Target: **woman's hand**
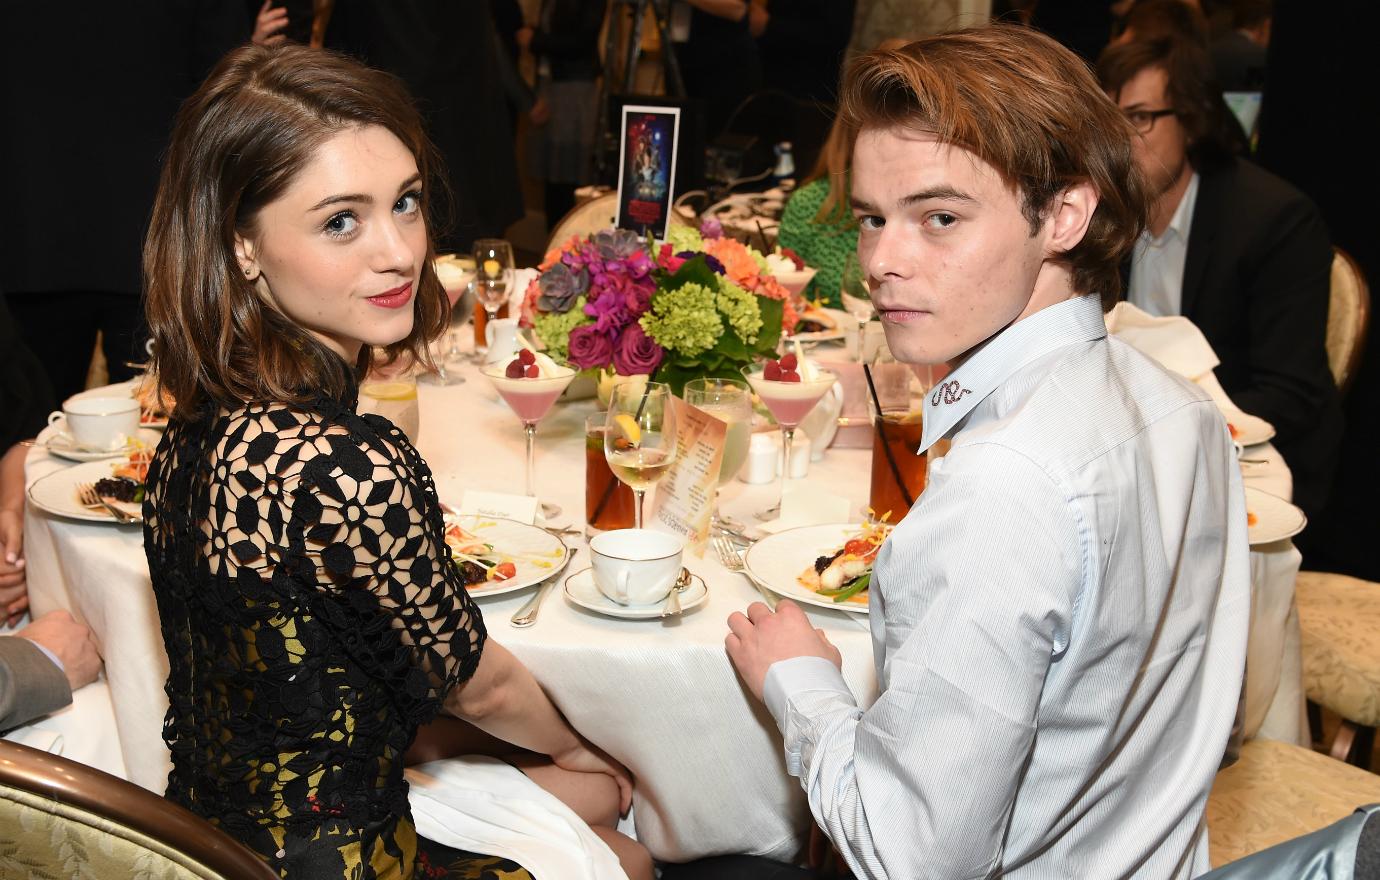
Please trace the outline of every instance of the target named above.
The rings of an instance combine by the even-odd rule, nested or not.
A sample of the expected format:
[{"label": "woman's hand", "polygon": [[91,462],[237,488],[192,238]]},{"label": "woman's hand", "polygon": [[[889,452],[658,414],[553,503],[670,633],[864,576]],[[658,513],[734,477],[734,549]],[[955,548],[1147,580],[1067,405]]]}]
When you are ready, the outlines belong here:
[{"label": "woman's hand", "polygon": [[285,7],[271,7],[273,0],[265,0],[256,17],[255,28],[250,41],[256,45],[273,46],[285,42],[286,35],[281,33],[289,24],[287,11]]},{"label": "woman's hand", "polygon": [[0,617],[6,618],[9,626],[13,626],[22,616],[28,605],[28,600],[23,547],[23,530],[22,515],[17,511],[6,509],[0,511]]},{"label": "woman's hand", "polygon": [[567,771],[589,773],[603,773],[612,777],[619,789],[619,814],[626,816],[631,805],[632,789],[631,776],[627,769],[596,746],[586,741],[581,736],[573,748],[559,754],[554,754],[550,756],[555,765]]}]

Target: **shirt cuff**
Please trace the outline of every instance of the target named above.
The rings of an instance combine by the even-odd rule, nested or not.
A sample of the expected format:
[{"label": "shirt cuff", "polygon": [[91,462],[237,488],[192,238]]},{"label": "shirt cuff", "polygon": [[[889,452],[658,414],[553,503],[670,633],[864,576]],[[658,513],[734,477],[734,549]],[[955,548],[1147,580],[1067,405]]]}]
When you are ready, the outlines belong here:
[{"label": "shirt cuff", "polygon": [[56,654],[46,647],[31,638],[30,642],[36,647],[65,674],[65,666]]},{"label": "shirt cuff", "polygon": [[803,656],[777,661],[769,667],[764,681],[763,700],[779,727],[783,729],[789,701],[797,694],[807,691],[832,691],[845,695],[850,703],[854,702],[854,698],[839,670],[831,661],[819,656]]}]

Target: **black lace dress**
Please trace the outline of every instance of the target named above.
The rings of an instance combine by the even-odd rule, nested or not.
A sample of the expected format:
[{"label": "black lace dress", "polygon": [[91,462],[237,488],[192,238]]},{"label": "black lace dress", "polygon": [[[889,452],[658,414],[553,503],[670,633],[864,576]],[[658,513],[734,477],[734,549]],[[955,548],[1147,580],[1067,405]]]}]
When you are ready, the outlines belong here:
[{"label": "black lace dress", "polygon": [[354,400],[321,399],[302,410],[264,403],[170,426],[150,467],[145,508],[145,546],[170,665],[166,690],[171,703],[163,731],[174,762],[166,794],[258,851],[284,878],[404,878],[418,876],[499,876],[518,867],[503,860],[459,854],[447,851],[417,837],[411,820],[401,759],[420,725],[437,715],[446,692],[475,673],[486,637],[483,621],[452,568],[430,470],[402,433],[382,417],[354,413]]}]

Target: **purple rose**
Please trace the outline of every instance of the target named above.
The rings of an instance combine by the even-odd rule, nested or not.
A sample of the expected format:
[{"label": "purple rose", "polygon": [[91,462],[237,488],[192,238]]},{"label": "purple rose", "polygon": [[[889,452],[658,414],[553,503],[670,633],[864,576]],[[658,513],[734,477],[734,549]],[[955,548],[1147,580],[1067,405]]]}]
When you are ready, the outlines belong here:
[{"label": "purple rose", "polygon": [[545,313],[565,313],[571,308],[578,297],[588,289],[589,281],[586,272],[573,273],[564,263],[558,262],[540,276],[538,283],[540,292],[536,306]]},{"label": "purple rose", "polygon": [[595,325],[582,325],[575,328],[570,332],[568,344],[568,360],[574,366],[580,369],[588,369],[606,366],[613,356],[613,346],[608,336],[598,331]]},{"label": "purple rose", "polygon": [[664,349],[646,335],[639,323],[632,323],[621,334],[613,350],[612,361],[616,372],[621,375],[650,374],[660,363],[664,355]]},{"label": "purple rose", "polygon": [[721,275],[726,275],[726,269],[721,261],[711,254],[686,250],[679,253],[674,256],[687,260],[692,259],[697,256],[702,257],[710,270]]},{"label": "purple rose", "polygon": [[707,239],[717,239],[723,237],[723,230],[722,223],[716,218],[710,217],[703,220],[700,227],[700,233],[702,238]]}]

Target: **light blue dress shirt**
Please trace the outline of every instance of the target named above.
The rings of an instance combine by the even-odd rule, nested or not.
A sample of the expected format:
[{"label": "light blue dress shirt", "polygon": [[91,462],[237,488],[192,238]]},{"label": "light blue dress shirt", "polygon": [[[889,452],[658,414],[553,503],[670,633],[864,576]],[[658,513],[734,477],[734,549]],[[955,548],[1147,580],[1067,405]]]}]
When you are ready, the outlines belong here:
[{"label": "light blue dress shirt", "polygon": [[1181,314],[1184,270],[1194,208],[1199,187],[1199,175],[1194,171],[1166,230],[1157,238],[1153,237],[1148,228],[1142,232],[1134,246],[1132,263],[1127,288],[1127,300],[1149,314],[1159,317],[1177,316]]},{"label": "light blue dress shirt", "polygon": [[1250,602],[1246,511],[1240,474],[1224,421],[1207,395],[1106,334],[1098,297],[1085,295],[1040,311],[998,333],[933,390],[926,402],[923,449],[951,434],[951,451],[932,463],[929,486],[878,554],[870,597],[871,627],[881,695],[867,711],[859,708],[835,666],[817,657],[773,663],[763,695],[784,736],[788,772],[801,778],[812,812],[858,876],[868,878],[1188,878],[1209,869],[1203,819],[1206,798],[1229,735],[1242,683]]}]

